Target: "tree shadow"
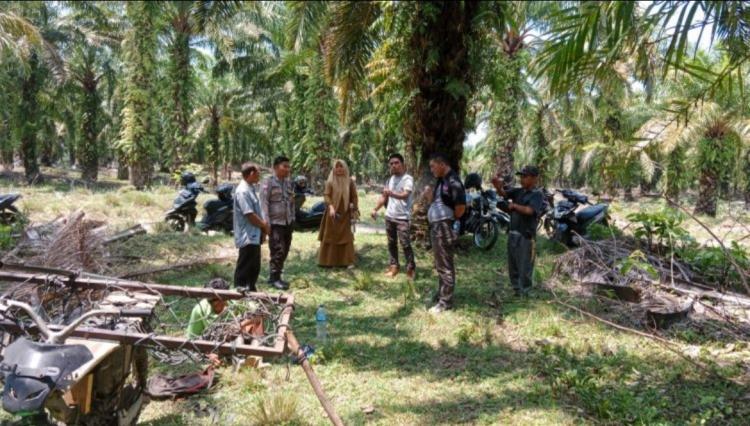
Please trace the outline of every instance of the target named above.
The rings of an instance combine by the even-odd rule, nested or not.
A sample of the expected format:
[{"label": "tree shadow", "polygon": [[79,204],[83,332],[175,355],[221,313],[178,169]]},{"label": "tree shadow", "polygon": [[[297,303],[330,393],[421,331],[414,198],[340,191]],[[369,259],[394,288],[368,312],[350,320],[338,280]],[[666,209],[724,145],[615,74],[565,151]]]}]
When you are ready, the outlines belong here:
[{"label": "tree shadow", "polygon": [[[394,331],[372,330],[369,326],[366,332],[395,337],[389,343],[377,344],[358,342],[351,344],[342,343],[336,352],[336,362],[348,365],[353,371],[396,372],[399,376],[408,375],[424,376],[436,386],[445,386],[446,394],[454,393],[455,400],[445,399],[414,403],[396,403],[379,408],[386,412],[418,413],[429,424],[455,424],[493,418],[503,406],[515,409],[556,407],[576,417],[583,415],[608,423],[692,422],[699,418],[741,424],[728,416],[731,412],[750,414],[750,409],[741,399],[747,391],[744,386],[705,375],[697,374],[689,364],[665,365],[664,359],[657,355],[640,355],[623,351],[607,353],[576,351],[561,345],[544,343],[522,351],[504,344],[467,342],[454,345],[440,344],[437,348]],[[511,387],[500,392],[469,397],[452,391],[450,383],[477,385],[487,381],[520,378],[531,378],[536,385],[531,389],[519,391]],[[358,331],[359,319],[343,320],[341,329],[350,333]],[[369,325],[378,323],[379,318],[369,318],[365,323]],[[702,395],[701,402],[695,401],[695,395]]]}]

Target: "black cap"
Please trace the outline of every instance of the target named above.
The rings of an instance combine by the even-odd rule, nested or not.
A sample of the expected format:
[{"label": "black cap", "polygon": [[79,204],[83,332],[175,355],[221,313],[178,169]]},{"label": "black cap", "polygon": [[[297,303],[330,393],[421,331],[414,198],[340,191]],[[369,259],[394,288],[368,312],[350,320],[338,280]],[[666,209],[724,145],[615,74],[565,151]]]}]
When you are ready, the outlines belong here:
[{"label": "black cap", "polygon": [[516,175],[529,176],[539,176],[539,171],[538,167],[529,165],[527,165],[517,172]]}]

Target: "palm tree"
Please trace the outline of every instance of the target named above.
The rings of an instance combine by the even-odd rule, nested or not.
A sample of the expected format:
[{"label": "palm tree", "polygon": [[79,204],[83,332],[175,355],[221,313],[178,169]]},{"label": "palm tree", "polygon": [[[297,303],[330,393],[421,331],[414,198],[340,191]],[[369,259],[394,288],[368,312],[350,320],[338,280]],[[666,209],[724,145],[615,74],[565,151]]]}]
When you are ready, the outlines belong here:
[{"label": "palm tree", "polygon": [[[233,15],[241,10],[241,3],[234,1],[216,1],[212,2],[192,1],[170,1],[164,3],[164,15],[169,24],[168,41],[168,56],[167,75],[168,93],[166,107],[167,120],[166,125],[167,149],[168,157],[172,159],[172,167],[177,168],[186,158],[189,139],[190,117],[192,113],[192,95],[195,85],[191,62],[194,56],[194,43],[205,42],[210,38],[219,38],[223,40],[213,40],[214,44],[220,43],[228,44],[225,28],[222,24],[228,24]],[[245,9],[261,10],[262,6],[260,2],[245,4]],[[235,36],[236,32],[229,35]]]},{"label": "palm tree", "polygon": [[396,86],[409,96],[404,125],[406,139],[407,157],[415,159],[411,165],[419,181],[429,182],[430,178],[427,166],[429,158],[434,152],[443,152],[450,158],[454,168],[459,169],[463,149],[464,131],[468,98],[472,93],[474,82],[470,60],[470,43],[476,36],[474,19],[478,16],[481,4],[475,1],[387,2],[341,2],[331,4],[324,27],[325,35],[324,53],[328,80],[337,88],[345,118],[352,97],[364,92],[364,78],[371,59],[375,58],[378,62],[373,64],[373,73],[388,67],[395,76],[403,75]]},{"label": "palm tree", "polygon": [[[103,107],[105,98],[111,97],[115,74],[112,64],[114,60],[113,53],[120,43],[119,32],[120,24],[115,17],[120,11],[118,5],[106,3],[98,5],[87,5],[73,4],[71,12],[63,21],[62,25],[70,35],[68,58],[69,82],[73,89],[74,104],[73,108],[77,117],[77,124],[68,123],[68,132],[73,132],[78,142],[70,150],[75,152],[81,171],[81,176],[84,181],[92,182],[97,180],[100,156],[104,148],[101,136],[107,121],[106,112]],[[74,133],[71,124],[77,125]]]},{"label": "palm tree", "polygon": [[155,105],[152,100],[154,87],[157,42],[156,19],[158,4],[151,2],[131,2],[126,4],[126,14],[133,27],[127,31],[123,44],[123,61],[125,65],[124,106],[122,112],[123,122],[119,145],[126,157],[129,167],[131,184],[140,190],[150,184],[153,167],[155,141],[153,139]]},{"label": "palm tree", "polygon": [[25,57],[28,52],[28,49],[32,46],[39,48],[43,43],[42,36],[37,28],[30,22],[22,16],[17,14],[10,10],[0,11],[0,51],[9,50],[14,53]]},{"label": "palm tree", "polygon": [[18,102],[15,109],[15,129],[24,166],[26,180],[30,183],[42,180],[38,162],[38,133],[43,126],[38,96],[50,81],[49,76],[64,77],[64,67],[54,45],[60,38],[60,33],[55,29],[56,10],[43,2],[9,2],[4,5],[7,11],[0,14],[0,42],[3,47],[8,47],[21,58],[24,64],[20,69],[17,85],[19,91]]},{"label": "palm tree", "polygon": [[697,46],[703,37],[709,37],[712,43],[722,44],[732,52],[718,71],[705,76],[707,84],[690,101],[682,105],[683,114],[695,103],[710,95],[727,83],[737,85],[743,81],[743,67],[750,59],[750,44],[747,37],[747,29],[750,25],[750,7],[745,1],[702,1],[680,2],[660,0],[651,2],[644,10],[639,2],[619,2],[599,1],[581,2],[564,8],[553,18],[548,43],[537,59],[538,73],[549,76],[552,91],[558,95],[591,82],[609,78],[613,66],[627,58],[633,58],[636,71],[649,90],[653,89],[657,73],[666,78],[672,70],[676,78],[680,71],[695,72],[694,64],[690,63],[689,49],[693,49],[693,57],[698,50],[688,42],[692,30],[699,30],[699,40],[695,42]]}]

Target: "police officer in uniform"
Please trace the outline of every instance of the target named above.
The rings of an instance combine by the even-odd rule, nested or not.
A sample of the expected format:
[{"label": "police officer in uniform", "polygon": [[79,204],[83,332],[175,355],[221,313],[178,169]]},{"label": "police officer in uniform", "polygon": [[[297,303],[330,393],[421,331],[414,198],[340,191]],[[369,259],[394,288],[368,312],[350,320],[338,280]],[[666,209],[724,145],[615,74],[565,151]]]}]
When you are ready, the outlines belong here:
[{"label": "police officer in uniform", "polygon": [[285,290],[289,288],[289,283],[282,279],[283,269],[291,246],[295,216],[294,193],[293,185],[289,178],[290,174],[290,160],[284,156],[279,156],[274,159],[273,166],[273,175],[263,181],[260,193],[260,197],[264,218],[270,225],[269,245],[270,255],[270,271],[268,283],[278,290]]},{"label": "police officer in uniform", "polygon": [[511,215],[511,219],[507,250],[508,254],[508,268],[511,285],[516,296],[527,296],[532,286],[535,255],[536,230],[539,218],[544,208],[544,197],[542,191],[537,188],[539,169],[534,166],[525,166],[516,174],[520,176],[521,187],[506,189],[503,179],[498,174],[492,181],[498,193],[509,201],[506,206],[499,206]]}]

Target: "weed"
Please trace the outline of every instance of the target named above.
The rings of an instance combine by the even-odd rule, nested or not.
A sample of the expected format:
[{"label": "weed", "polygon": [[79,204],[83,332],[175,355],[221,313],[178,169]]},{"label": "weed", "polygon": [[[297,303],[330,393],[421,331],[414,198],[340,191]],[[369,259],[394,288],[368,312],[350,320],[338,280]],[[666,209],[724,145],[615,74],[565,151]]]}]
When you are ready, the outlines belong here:
[{"label": "weed", "polygon": [[353,285],[353,289],[359,291],[368,291],[372,289],[376,283],[372,276],[369,272],[360,272],[355,275],[355,279]]},{"label": "weed", "polygon": [[265,426],[268,425],[303,425],[307,423],[298,408],[299,404],[298,398],[293,394],[281,391],[269,394],[259,399],[254,408],[250,412],[246,424],[261,425]]}]

